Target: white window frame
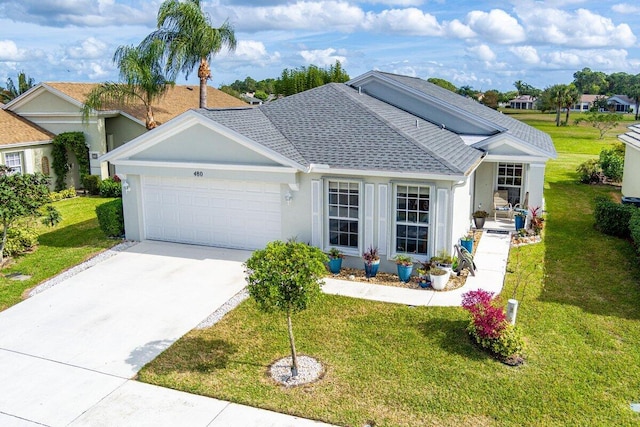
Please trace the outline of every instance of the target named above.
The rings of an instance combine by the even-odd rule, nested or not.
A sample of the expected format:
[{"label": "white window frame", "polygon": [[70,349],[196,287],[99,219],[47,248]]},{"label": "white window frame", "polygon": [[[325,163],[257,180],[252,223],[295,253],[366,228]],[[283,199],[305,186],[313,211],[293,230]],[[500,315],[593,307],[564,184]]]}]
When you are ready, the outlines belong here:
[{"label": "white window frame", "polygon": [[[424,261],[428,259],[432,256],[436,229],[435,219],[437,198],[436,197],[436,186],[432,183],[398,182],[392,183],[393,189],[391,203],[391,228],[390,259],[399,254],[405,254],[409,255],[414,259],[420,261]],[[407,221],[398,221],[398,187],[420,187],[429,189],[429,202],[428,221],[426,226],[420,223],[415,223]],[[427,254],[421,254],[406,252],[400,252],[397,248],[397,226],[400,224],[405,224],[413,226],[423,227],[427,227]]]},{"label": "white window frame", "polygon": [[[495,188],[496,190],[512,188],[519,188],[518,203],[522,203],[522,198],[524,193],[526,168],[526,164],[521,162],[498,162],[496,165],[496,171],[495,175],[496,183]],[[516,185],[512,183],[505,183],[501,184],[500,179],[502,175],[500,175],[500,170],[502,164],[507,168],[513,168],[517,165],[521,166],[522,173],[520,177],[520,185]],[[505,179],[515,179],[515,174],[514,176],[504,175]]]},{"label": "white window frame", "polygon": [[[23,152],[8,152],[4,153],[4,165],[13,169],[12,173],[20,173],[20,174],[24,173],[25,168]],[[19,170],[15,170],[16,166],[10,165],[9,162],[8,156],[17,156],[19,163],[19,167],[18,165]]]},{"label": "white window frame", "polygon": [[[364,222],[364,187],[362,181],[339,178],[324,178],[324,210],[325,214],[324,227],[324,250],[327,251],[332,248],[336,248],[342,251],[345,255],[358,256],[362,253],[362,247],[364,240],[363,232]],[[334,217],[329,215],[330,211],[330,201],[329,192],[331,183],[357,185],[358,191],[358,215],[357,219],[358,223],[358,247],[335,245],[331,244],[330,237],[330,221],[339,217]],[[343,219],[353,220],[353,218],[348,218],[344,217]]]}]

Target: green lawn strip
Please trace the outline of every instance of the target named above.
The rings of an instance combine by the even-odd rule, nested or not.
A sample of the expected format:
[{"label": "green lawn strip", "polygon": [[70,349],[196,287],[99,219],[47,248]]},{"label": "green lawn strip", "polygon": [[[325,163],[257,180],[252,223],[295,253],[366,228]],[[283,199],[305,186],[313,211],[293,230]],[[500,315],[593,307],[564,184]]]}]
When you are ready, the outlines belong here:
[{"label": "green lawn strip", "polygon": [[50,278],[84,261],[94,255],[116,244],[120,241],[107,238],[99,227],[95,213],[95,207],[114,199],[87,197],[78,197],[57,202],[53,205],[61,212],[63,221],[54,228],[50,228],[35,222],[40,235],[38,248],[34,252],[18,256],[10,266],[2,270],[3,275],[14,273],[21,273],[33,277],[24,281],[11,280],[0,275],[0,311],[22,301],[25,291]]},{"label": "green lawn strip", "polygon": [[[212,328],[189,333],[139,373],[142,381],[340,425],[359,426],[374,420],[377,426],[454,425],[495,426],[634,425],[640,423],[640,415],[630,410],[630,402],[640,402],[640,350],[640,267],[629,242],[600,234],[594,229],[591,200],[598,194],[620,194],[615,187],[577,184],[576,166],[588,158],[596,157],[602,147],[616,141],[614,136],[601,141],[580,137],[575,144],[564,143],[558,159],[548,163],[546,185],[547,217],[543,242],[512,250],[502,299],[503,303],[515,293],[520,301],[518,324],[527,342],[524,366],[510,368],[488,357],[471,343],[466,333],[467,315],[459,308],[409,307],[327,295],[322,303],[293,318],[298,351],[320,359],[327,370],[325,377],[312,385],[288,389],[273,383],[266,372],[273,361],[289,354],[284,316],[261,314],[249,299]],[[553,116],[536,115],[555,139]]]}]

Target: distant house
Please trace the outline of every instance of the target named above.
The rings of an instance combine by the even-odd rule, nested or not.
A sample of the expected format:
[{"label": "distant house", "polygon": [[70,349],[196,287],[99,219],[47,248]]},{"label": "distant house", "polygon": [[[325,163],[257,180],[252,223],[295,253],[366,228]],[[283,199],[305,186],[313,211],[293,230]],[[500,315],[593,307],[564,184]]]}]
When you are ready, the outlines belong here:
[{"label": "distant house", "polygon": [[625,95],[614,95],[607,100],[607,103],[612,111],[616,112],[627,113],[632,112],[635,104],[635,100]]},{"label": "distant house", "polygon": [[[145,125],[146,110],[142,104],[127,106],[121,108],[113,107],[94,112],[87,121],[83,120],[81,111],[87,94],[99,84],[93,83],[48,82],[39,84],[6,104],[3,108],[27,120],[53,134],[76,131],[83,132],[89,147],[91,174],[106,178],[114,173],[113,167],[99,162],[98,157],[147,132]],[[153,108],[155,119],[161,124],[190,109],[199,107],[199,90],[198,86],[175,85]],[[208,87],[208,106],[217,108],[246,107],[246,103],[215,88]],[[77,168],[72,168],[67,184],[78,188],[82,187]]]},{"label": "distant house", "polygon": [[603,95],[583,94],[580,99],[578,103],[574,104],[572,108],[572,111],[586,112],[590,110],[594,105],[599,98],[603,97]]},{"label": "distant house", "polygon": [[262,105],[263,101],[260,99],[255,97],[253,93],[245,93],[241,95],[242,99],[250,105]]},{"label": "distant house", "polygon": [[637,124],[629,126],[628,132],[619,136],[619,139],[626,144],[623,178],[622,189],[622,195],[628,197],[636,197],[640,198],[640,125]]},{"label": "distant house", "polygon": [[535,109],[535,106],[537,98],[530,95],[521,95],[516,98],[510,101],[509,102],[509,107],[513,109],[517,109],[530,110]]},{"label": "distant house", "polygon": [[11,167],[15,172],[26,173],[41,172],[49,176],[51,172],[50,166],[51,150],[53,134],[10,111],[0,109],[0,164]]}]

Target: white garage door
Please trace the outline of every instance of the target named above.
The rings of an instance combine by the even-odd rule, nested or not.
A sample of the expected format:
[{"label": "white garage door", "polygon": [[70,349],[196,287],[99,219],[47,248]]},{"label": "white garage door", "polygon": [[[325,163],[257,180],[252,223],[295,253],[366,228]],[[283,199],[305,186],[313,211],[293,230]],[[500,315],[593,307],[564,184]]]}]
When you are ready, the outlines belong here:
[{"label": "white garage door", "polygon": [[197,178],[187,178],[143,176],[142,194],[146,239],[244,249],[255,249],[264,247],[267,242],[281,238],[280,184]]}]

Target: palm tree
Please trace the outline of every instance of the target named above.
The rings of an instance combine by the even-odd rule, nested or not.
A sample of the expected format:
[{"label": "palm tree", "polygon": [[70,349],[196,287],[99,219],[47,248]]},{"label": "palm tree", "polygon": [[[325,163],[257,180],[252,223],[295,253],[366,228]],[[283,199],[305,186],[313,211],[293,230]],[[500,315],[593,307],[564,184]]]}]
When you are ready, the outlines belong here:
[{"label": "palm tree", "polygon": [[141,45],[146,45],[156,40],[160,40],[165,44],[168,75],[173,79],[181,72],[185,72],[185,78],[198,65],[198,77],[200,81],[200,108],[206,108],[207,102],[207,81],[212,78],[209,61],[226,46],[230,50],[236,50],[236,41],[234,31],[231,25],[227,21],[219,28],[213,27],[209,16],[202,11],[199,0],[165,0],[160,7],[157,18],[158,29],[152,33],[143,41]]},{"label": "palm tree", "polygon": [[570,110],[574,105],[580,101],[581,96],[576,86],[572,83],[566,86],[564,96],[564,103],[563,107],[565,108],[566,112],[565,121],[565,125],[568,125],[569,121]]},{"label": "palm tree", "polygon": [[556,84],[546,89],[549,95],[549,99],[551,104],[555,107],[556,111],[556,126],[560,126],[560,114],[561,110],[565,105],[566,95],[568,90],[568,86],[564,84]]},{"label": "palm tree", "polygon": [[0,88],[0,102],[6,103],[17,97],[27,91],[35,85],[35,82],[33,78],[27,76],[24,71],[18,72],[18,83],[17,87],[11,78],[7,78],[6,88],[4,89]]},{"label": "palm tree", "polygon": [[144,47],[121,46],[116,50],[113,60],[119,66],[121,82],[105,82],[91,91],[84,102],[83,113],[86,120],[92,110],[97,110],[108,104],[125,105],[141,102],[145,106],[146,114],[145,124],[147,129],[153,129],[158,125],[153,117],[152,104],[166,93],[175,83],[166,79],[163,74],[161,60],[164,50],[161,42],[153,42]]}]

